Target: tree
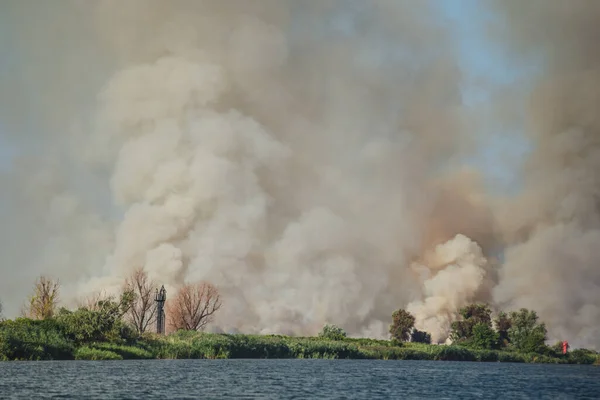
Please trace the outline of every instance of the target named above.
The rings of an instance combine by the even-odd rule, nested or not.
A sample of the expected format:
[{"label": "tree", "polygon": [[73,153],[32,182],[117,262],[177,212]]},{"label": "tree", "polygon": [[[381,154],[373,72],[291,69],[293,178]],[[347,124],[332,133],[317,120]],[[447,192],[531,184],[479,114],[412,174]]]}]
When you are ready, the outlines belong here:
[{"label": "tree", "polygon": [[150,324],[154,323],[156,319],[156,308],[154,304],[154,293],[157,287],[155,283],[149,279],[146,271],[142,268],[138,268],[132,272],[130,276],[126,279],[125,286],[126,291],[130,291],[132,294],[131,306],[128,311],[127,315],[129,320],[139,334],[144,333]]},{"label": "tree", "polygon": [[83,307],[73,312],[63,308],[58,312],[57,320],[64,328],[65,332],[70,339],[83,343],[90,342],[101,342],[106,341],[113,342],[131,338],[133,332],[131,328],[127,325],[123,323],[123,316],[129,311],[131,300],[130,292],[125,291],[120,297],[118,301],[111,297],[98,301],[92,309]]},{"label": "tree", "polygon": [[511,312],[510,317],[512,324],[508,332],[508,336],[512,345],[516,347],[519,350],[525,352],[539,352],[545,345],[547,331],[544,323],[538,323],[538,317],[536,312],[523,308],[516,312]]},{"label": "tree", "polygon": [[202,330],[212,319],[214,315],[220,308],[222,303],[217,288],[213,285],[207,282],[202,282],[195,284],[188,284],[181,287],[173,299],[167,301],[167,317],[171,328],[175,330]]},{"label": "tree", "polygon": [[347,335],[345,331],[341,328],[335,325],[332,325],[326,324],[323,328],[319,334],[319,337],[332,340],[343,340]]},{"label": "tree", "polygon": [[26,314],[29,318],[36,319],[45,319],[53,317],[55,313],[59,297],[59,290],[60,286],[58,281],[56,281],[44,276],[40,276],[36,282],[34,287],[33,294],[30,296],[28,304],[28,309],[26,309]]},{"label": "tree", "polygon": [[499,340],[499,336],[497,332],[495,332],[489,324],[481,323],[477,323],[473,328],[472,333],[472,337],[470,341],[471,347],[479,349],[492,349],[497,348]]},{"label": "tree", "polygon": [[411,334],[411,342],[430,344],[431,344],[431,336],[428,332],[417,330],[419,329],[413,329],[412,333]]},{"label": "tree", "polygon": [[549,348],[554,352],[554,356],[559,355],[561,355],[563,352],[563,341],[559,340],[560,341],[555,342],[555,344]]},{"label": "tree", "polygon": [[491,330],[491,310],[487,304],[470,304],[460,309],[459,312],[463,320],[455,321],[451,324],[451,330],[450,337],[453,342],[468,341],[473,337],[473,328],[478,324],[482,324],[487,325]]},{"label": "tree", "polygon": [[507,346],[510,341],[508,336],[508,332],[511,327],[512,323],[509,316],[504,312],[499,312],[497,316],[494,320],[494,324],[499,336],[499,343],[503,346]]},{"label": "tree", "polygon": [[392,314],[392,323],[390,326],[389,331],[393,339],[401,341],[408,341],[410,338],[410,333],[414,326],[415,321],[415,317],[407,311],[403,309],[399,309]]}]

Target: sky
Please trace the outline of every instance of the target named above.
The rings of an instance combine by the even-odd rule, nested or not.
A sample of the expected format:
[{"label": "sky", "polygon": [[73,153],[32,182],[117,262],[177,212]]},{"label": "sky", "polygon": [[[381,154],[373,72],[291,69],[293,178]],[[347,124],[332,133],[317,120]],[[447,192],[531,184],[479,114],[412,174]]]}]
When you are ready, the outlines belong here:
[{"label": "sky", "polygon": [[[482,6],[482,2],[475,0],[441,0],[436,3],[440,8],[441,13],[452,23],[461,52],[460,65],[466,81],[462,91],[464,104],[474,107],[484,107],[490,99],[491,91],[479,83],[484,81],[493,86],[507,86],[519,81],[525,84],[533,82],[531,78],[535,71],[535,67],[519,67],[509,62],[498,49],[494,49],[486,38],[486,29],[494,20],[494,16]],[[466,162],[484,173],[488,190],[495,194],[513,193],[519,190],[520,184],[517,168],[530,150],[530,144],[522,131],[489,125],[481,127],[487,131],[480,136],[488,138]],[[512,162],[505,162],[508,158]]]},{"label": "sky", "polygon": [[[461,50],[460,66],[465,77],[465,81],[462,90],[464,103],[472,107],[485,107],[490,98],[491,90],[480,82],[486,82],[486,85],[508,85],[518,80],[526,82],[533,69],[516,68],[508,63],[485,39],[486,26],[494,19],[478,0],[439,0],[434,3],[439,7],[440,14],[453,28]],[[487,139],[480,144],[478,149],[466,162],[483,173],[486,178],[486,188],[494,194],[516,192],[519,188],[517,169],[520,160],[524,159],[530,147],[523,132],[490,126],[478,127],[487,130],[479,135]],[[10,169],[17,150],[8,142],[5,127],[0,119],[0,171]],[[4,54],[0,59],[0,74],[9,73],[12,62],[11,55]],[[0,47],[5,47],[1,41],[11,39],[2,34],[0,25]],[[348,28],[341,21],[340,29]]]}]

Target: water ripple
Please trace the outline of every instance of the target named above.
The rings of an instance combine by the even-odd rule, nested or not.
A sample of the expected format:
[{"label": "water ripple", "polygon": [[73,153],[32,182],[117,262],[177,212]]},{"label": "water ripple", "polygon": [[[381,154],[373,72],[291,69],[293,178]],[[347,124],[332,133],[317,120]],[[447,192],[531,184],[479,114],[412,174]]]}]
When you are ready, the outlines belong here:
[{"label": "water ripple", "polygon": [[593,366],[411,361],[337,360],[169,360],[133,361],[0,362],[0,399],[7,399],[239,399],[367,399],[390,398],[415,399],[600,399],[600,367]]}]

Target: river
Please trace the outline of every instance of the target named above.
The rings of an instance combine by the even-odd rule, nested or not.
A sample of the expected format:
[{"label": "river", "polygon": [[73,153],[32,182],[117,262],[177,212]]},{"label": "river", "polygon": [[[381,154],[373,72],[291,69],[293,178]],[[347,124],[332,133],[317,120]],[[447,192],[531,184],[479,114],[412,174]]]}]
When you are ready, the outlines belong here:
[{"label": "river", "polygon": [[57,361],[35,362],[0,362],[0,399],[43,399],[50,398],[73,399],[285,399],[376,399],[380,398],[413,399],[596,399],[600,398],[600,367],[595,366],[413,361],[327,360],[133,360],[129,361]]}]

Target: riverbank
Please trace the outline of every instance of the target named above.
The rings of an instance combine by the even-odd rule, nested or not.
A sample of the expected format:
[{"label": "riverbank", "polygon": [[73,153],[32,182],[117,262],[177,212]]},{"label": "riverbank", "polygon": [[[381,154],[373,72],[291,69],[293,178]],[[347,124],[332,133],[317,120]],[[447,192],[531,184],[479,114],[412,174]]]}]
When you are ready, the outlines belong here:
[{"label": "riverbank", "polygon": [[346,338],[339,340],[332,340],[315,337],[295,337],[271,335],[216,334],[182,331],[166,336],[146,334],[136,339],[107,341],[81,342],[72,339],[47,324],[22,324],[19,329],[0,329],[0,360],[110,360],[133,359],[280,359],[292,358],[412,360],[468,361],[573,364],[598,364],[600,359],[598,353],[587,350],[575,350],[566,355],[554,353],[549,346],[546,354],[522,353],[504,350],[478,350],[460,346],[431,345],[416,343],[402,343],[384,340]]},{"label": "riverbank", "polygon": [[316,337],[301,337],[207,334],[192,332],[181,332],[167,337],[147,336],[133,346],[98,343],[86,347],[84,352],[80,350],[75,354],[78,359],[102,358],[127,359],[131,358],[174,359],[254,359],[282,358],[343,359],[414,360],[504,362],[533,363],[574,364],[593,364],[598,362],[598,353],[576,350],[566,355],[550,354],[524,354],[510,351],[490,350],[476,350],[458,346],[430,345],[415,343],[398,343],[382,340],[348,338],[341,340],[327,340]]}]

